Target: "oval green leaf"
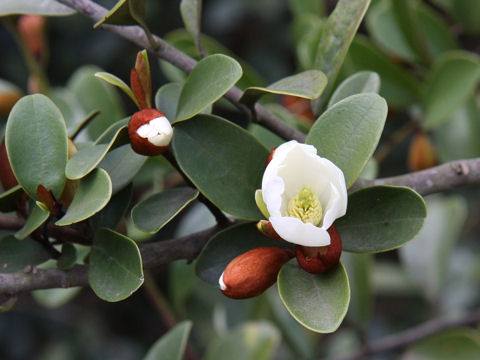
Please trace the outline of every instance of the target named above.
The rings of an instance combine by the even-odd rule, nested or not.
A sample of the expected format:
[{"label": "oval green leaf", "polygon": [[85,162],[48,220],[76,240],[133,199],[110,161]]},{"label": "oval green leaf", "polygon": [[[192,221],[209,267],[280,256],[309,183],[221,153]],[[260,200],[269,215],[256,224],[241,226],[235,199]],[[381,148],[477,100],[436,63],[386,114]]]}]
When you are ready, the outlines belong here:
[{"label": "oval green leaf", "polygon": [[39,184],[43,185],[47,189],[52,191],[55,197],[59,198],[65,185],[65,167],[67,160],[67,135],[66,126],[61,113],[54,103],[44,95],[37,94],[24,97],[17,102],[11,111],[8,120],[5,134],[7,151],[10,163],[17,179],[20,184],[31,198],[38,200],[36,192]]},{"label": "oval green leaf", "polygon": [[387,115],[387,105],[384,99],[375,93],[366,93],[351,96],[337,103],[322,114],[315,122],[306,138],[306,143],[314,145],[318,151],[318,155],[326,158],[333,162],[344,172],[347,188],[357,180],[373,154],[381,135]]},{"label": "oval green leaf", "polygon": [[106,206],[111,197],[112,191],[112,183],[108,174],[104,169],[96,169],[80,181],[76,192],[72,202],[68,208],[64,216],[56,222],[56,225],[63,226],[82,221],[94,215]]},{"label": "oval green leaf", "polygon": [[420,342],[410,346],[402,356],[401,360],[461,360],[469,360],[476,359],[480,353],[480,333],[478,330],[462,328],[449,330],[438,333]]},{"label": "oval green leaf", "polygon": [[84,146],[68,160],[65,172],[68,179],[77,180],[82,178],[91,172],[104,158],[109,150],[122,144],[129,143],[128,131],[125,119],[120,121],[110,126],[97,140],[94,144]]},{"label": "oval green leaf", "polygon": [[286,242],[268,238],[261,234],[257,229],[255,223],[245,223],[233,226],[218,233],[213,237],[209,241],[202,251],[196,263],[196,273],[202,279],[214,285],[218,285],[218,279],[225,269],[229,262],[239,255],[253,249],[260,247],[278,247],[286,249],[293,249],[292,244]]},{"label": "oval green leaf", "polygon": [[88,276],[88,280],[91,287],[97,296],[104,300],[111,302],[121,301],[134,293],[143,283],[144,279],[142,265],[142,261],[139,250],[135,242],[129,238],[108,229],[103,228],[96,231],[93,241],[92,250],[90,254],[90,264]]},{"label": "oval green leaf", "polygon": [[210,347],[206,355],[205,359],[212,360],[224,360],[227,353],[230,360],[269,360],[273,358],[281,339],[281,335],[278,329],[271,323],[264,321],[250,321],[241,324],[226,334],[222,334],[221,340]]},{"label": "oval green leaf", "polygon": [[115,194],[129,184],[144,164],[148,157],[140,155],[132,150],[130,144],[125,144],[109,152],[98,166],[106,170],[112,182],[112,192]]},{"label": "oval green leaf", "polygon": [[66,124],[68,137],[73,138],[75,134],[77,134],[84,124],[84,121],[87,116],[87,114],[76,98],[71,91],[66,88],[55,88],[50,91],[49,96],[51,100],[55,103],[60,110],[63,115]]},{"label": "oval green leaf", "polygon": [[20,230],[15,233],[15,238],[22,240],[29,236],[33,232],[41,226],[49,218],[50,214],[49,212],[43,209],[39,205],[34,205],[33,209],[30,214],[24,226]]},{"label": "oval green leaf", "polygon": [[183,357],[192,325],[192,321],[182,321],[153,344],[146,355],[142,360],[156,360],[160,359],[169,360],[181,360]]},{"label": "oval green leaf", "polygon": [[199,113],[204,109],[215,102],[229,90],[242,77],[242,69],[239,63],[231,57],[220,54],[215,54],[207,57],[199,61],[188,77],[184,84],[180,95],[175,122],[188,119]]},{"label": "oval green leaf", "polygon": [[57,260],[57,265],[59,269],[67,270],[74,266],[77,260],[77,254],[76,249],[74,245],[70,243],[66,243],[62,245],[61,254],[59,258]]},{"label": "oval green leaf", "polygon": [[298,74],[286,77],[266,87],[250,87],[245,90],[239,102],[243,103],[250,107],[261,98],[260,97],[266,94],[272,94],[289,95],[309,99],[316,99],[321,95],[327,84],[327,77],[321,71],[315,70],[308,70]]},{"label": "oval green leaf", "polygon": [[421,196],[410,188],[389,186],[375,186],[356,191],[349,195],[348,201],[347,214],[334,223],[340,233],[343,244],[343,250],[355,252],[382,252],[397,248],[409,241],[419,232],[423,225],[426,214],[425,204]]},{"label": "oval green leaf", "polygon": [[201,17],[202,5],[202,0],[181,0],[180,6],[180,10],[183,22],[186,30],[190,33],[193,38],[196,45],[199,50],[202,48],[200,36]]},{"label": "oval green leaf", "polygon": [[335,331],[339,327],[347,312],[350,298],[350,291],[348,279],[345,269],[341,263],[327,272],[320,274],[312,274],[308,273],[298,266],[296,259],[293,259],[283,266],[279,273],[277,282],[279,294],[285,306],[292,316],[303,326],[315,332],[322,333],[330,333]]},{"label": "oval green leaf", "polygon": [[379,75],[375,72],[369,71],[362,71],[354,74],[345,79],[335,90],[330,99],[328,105],[328,109],[336,103],[352,95],[363,93],[378,93],[380,86],[380,79]]},{"label": "oval green leaf", "polygon": [[86,127],[90,138],[94,139],[98,136],[114,122],[123,118],[124,114],[121,100],[119,94],[110,86],[102,80],[95,77],[95,73],[103,70],[95,66],[85,66],[78,69],[69,80],[67,86],[84,109],[86,113],[96,110],[100,110],[100,114]]},{"label": "oval green leaf", "polygon": [[113,229],[115,229],[121,220],[125,215],[130,204],[132,196],[132,192],[133,186],[130,184],[114,195],[105,207],[98,213],[89,219],[90,224],[92,228],[96,230],[102,227]]},{"label": "oval green leaf", "polygon": [[0,273],[14,273],[23,270],[26,266],[30,265],[32,266],[37,265],[46,261],[50,258],[50,254],[46,251],[42,245],[32,239],[28,238],[21,240],[16,239],[12,234],[1,239],[0,240]]},{"label": "oval green leaf", "polygon": [[456,110],[466,102],[469,97],[471,97],[480,80],[480,59],[477,55],[463,51],[455,51],[446,53],[436,62],[428,84],[424,104],[425,116],[423,126],[427,129],[434,129],[449,119]]},{"label": "oval green leaf", "polygon": [[167,118],[171,121],[175,119],[178,103],[183,84],[179,82],[172,82],[174,83],[169,83],[159,88],[155,96],[155,104],[157,109],[165,114]]},{"label": "oval green leaf", "polygon": [[136,205],[132,210],[132,219],[135,225],[142,230],[151,233],[156,233],[171,220],[177,215],[198,196],[198,191],[194,189],[186,187],[178,187],[180,188],[169,189],[150,196]]},{"label": "oval green leaf", "polygon": [[198,115],[192,119],[176,125],[172,142],[172,148],[181,169],[202,193],[217,206],[228,213],[240,218],[254,220],[260,220],[262,216],[255,204],[254,195],[256,190],[260,188],[268,152],[252,135],[240,127],[221,118],[207,115]]},{"label": "oval green leaf", "polygon": [[34,14],[48,16],[60,16],[71,15],[75,13],[75,10],[54,0],[30,1],[32,0],[5,0],[0,3],[0,16],[5,16],[19,14]]}]

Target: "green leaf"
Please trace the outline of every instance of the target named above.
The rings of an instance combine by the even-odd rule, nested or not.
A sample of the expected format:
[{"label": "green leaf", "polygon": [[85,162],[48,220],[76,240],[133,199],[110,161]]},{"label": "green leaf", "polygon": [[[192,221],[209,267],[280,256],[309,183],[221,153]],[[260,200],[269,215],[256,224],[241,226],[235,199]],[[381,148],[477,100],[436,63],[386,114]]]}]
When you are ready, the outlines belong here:
[{"label": "green leaf", "polygon": [[38,185],[42,184],[47,189],[52,191],[55,197],[59,198],[65,185],[65,167],[67,160],[67,135],[65,123],[59,110],[51,100],[45,96],[40,94],[26,96],[19,100],[12,109],[9,116],[6,129],[6,147],[10,163],[17,180],[31,198],[38,200],[36,192]]},{"label": "green leaf", "polygon": [[14,273],[22,270],[29,265],[33,266],[44,262],[50,258],[49,253],[37,242],[29,238],[22,240],[16,239],[12,234],[1,239],[0,240],[0,273]]},{"label": "green leaf", "polygon": [[315,122],[306,138],[306,143],[314,145],[318,151],[318,155],[326,158],[333,162],[344,172],[347,188],[357,180],[373,154],[381,135],[387,114],[387,105],[384,99],[373,93],[365,93],[351,96],[337,103],[322,114]]},{"label": "green leaf", "polygon": [[148,157],[140,155],[134,152],[129,144],[126,144],[115,149],[109,152],[98,166],[106,170],[112,182],[112,193],[116,193],[129,184],[144,164]]},{"label": "green leaf", "polygon": [[30,1],[32,0],[3,0],[0,5],[0,16],[5,16],[19,14],[34,14],[48,16],[60,16],[71,15],[77,12],[73,9],[54,0]]},{"label": "green leaf", "polygon": [[315,0],[304,0],[300,1],[296,0],[288,0],[289,7],[294,16],[297,17],[306,14],[315,14],[319,16],[324,16],[325,9],[323,1]]},{"label": "green leaf", "polygon": [[238,81],[242,75],[242,69],[239,63],[231,57],[220,54],[215,54],[207,57],[199,61],[188,77],[184,84],[180,95],[175,123],[190,118],[199,113],[205,108],[212,104],[225,94]]},{"label": "green leaf", "polygon": [[260,97],[266,94],[274,94],[289,95],[309,99],[314,99],[319,97],[322,93],[327,84],[327,77],[321,72],[317,70],[308,70],[301,73],[284,78],[266,87],[250,87],[245,90],[239,101],[240,102],[250,107],[261,98]]},{"label": "green leaf", "polygon": [[140,106],[133,92],[129,86],[121,79],[114,75],[107,72],[98,72],[94,74],[94,76],[103,80],[110,84],[119,88],[132,99],[133,103],[134,102],[139,108]]},{"label": "green leaf", "polygon": [[157,109],[165,114],[167,118],[171,121],[175,118],[179,99],[183,84],[178,82],[169,83],[159,88],[155,96],[155,105]]},{"label": "green leaf", "polygon": [[114,195],[105,207],[98,213],[89,219],[92,227],[96,230],[102,227],[113,229],[115,229],[121,220],[124,216],[130,204],[131,199],[132,195],[132,190],[133,188],[132,185],[127,186]]},{"label": "green leaf", "polygon": [[218,233],[212,237],[202,251],[196,263],[196,273],[203,280],[218,286],[218,280],[228,264],[232,260],[239,255],[256,248],[261,247],[278,247],[286,249],[292,249],[292,245],[286,242],[267,238],[258,231],[254,223],[246,223],[233,226]]},{"label": "green leaf", "polygon": [[64,216],[55,223],[57,226],[63,226],[82,221],[94,215],[106,206],[111,197],[112,191],[112,183],[108,174],[104,169],[96,169],[80,181],[76,192],[72,202],[68,208]]},{"label": "green leaf", "polygon": [[384,54],[374,47],[368,39],[362,36],[357,35],[350,48],[344,67],[352,72],[364,70],[368,70],[377,72],[381,78],[382,84],[379,94],[385,97],[389,105],[396,108],[402,108],[410,105],[418,100],[420,96],[419,84],[415,78],[401,67],[395,64]]},{"label": "green leaf", "polygon": [[100,20],[94,25],[94,29],[95,28],[103,24],[124,25],[136,25],[145,18],[146,12],[146,0],[119,0],[111,10]]},{"label": "green leaf", "polygon": [[336,221],[335,225],[340,233],[343,244],[343,250],[355,252],[379,252],[391,250],[400,247],[412,239],[422,228],[426,214],[426,210],[423,198],[410,188],[389,186],[374,186],[356,191],[349,195],[348,201],[347,214]]},{"label": "green leaf", "polygon": [[400,2],[388,0],[379,2],[372,7],[367,17],[367,26],[372,37],[385,51],[392,55],[406,59],[410,61],[417,61],[422,60],[429,63],[431,56],[435,57],[446,51],[454,49],[457,45],[449,29],[445,24],[443,19],[440,17],[428,7],[417,1],[402,1]]},{"label": "green leaf", "polygon": [[415,239],[401,248],[399,253],[401,261],[408,274],[413,282],[429,301],[436,303],[439,299],[441,291],[446,282],[447,271],[454,248],[467,217],[468,212],[465,200],[459,196],[444,197],[440,196],[427,198],[427,206],[428,212],[423,229],[419,232]]},{"label": "green leaf", "polygon": [[365,326],[372,316],[373,306],[373,281],[372,277],[373,273],[373,254],[358,254],[343,252],[341,258],[348,275],[351,291],[351,297],[347,317],[350,321],[359,326]]},{"label": "green leaf", "polygon": [[72,138],[74,134],[76,134],[81,126],[82,126],[87,114],[81,105],[71,91],[66,88],[55,88],[50,91],[49,96],[53,102],[57,105],[63,115],[66,124],[68,137]]},{"label": "green leaf", "polygon": [[151,233],[156,233],[193,201],[197,198],[199,192],[194,189],[185,187],[178,187],[180,188],[169,189],[150,196],[139,203],[132,209],[132,219],[135,225],[142,230]]},{"label": "green leaf", "polygon": [[18,205],[24,193],[22,187],[19,185],[13,187],[6,191],[0,194],[0,212],[9,212],[18,210]]},{"label": "green leaf", "polygon": [[296,259],[293,259],[283,266],[279,273],[277,282],[279,294],[285,306],[292,316],[301,324],[305,327],[315,332],[322,333],[330,333],[335,331],[340,325],[347,312],[350,296],[350,290],[346,271],[341,263],[327,272],[320,274],[312,274],[308,273],[298,266]]},{"label": "green leaf", "polygon": [[476,99],[473,96],[465,105],[457,110],[452,116],[451,120],[438,127],[434,133],[435,147],[442,163],[459,159],[480,157],[480,143],[478,140],[478,135],[480,132],[480,110]]},{"label": "green leaf", "polygon": [[75,297],[83,288],[81,287],[72,287],[63,289],[64,288],[45,289],[32,291],[31,294],[35,301],[42,306],[50,309],[54,309],[59,307],[67,303]]},{"label": "green leaf", "polygon": [[40,207],[38,205],[34,205],[34,206],[24,226],[20,230],[15,233],[15,238],[22,240],[29,236],[33,232],[41,226],[49,218],[50,214],[48,211],[44,210]]},{"label": "green leaf", "polygon": [[66,175],[68,179],[77,180],[82,178],[87,175],[103,160],[107,153],[113,147],[120,144],[129,143],[128,130],[125,120],[121,120],[116,123],[111,125],[99,138],[96,143],[82,147],[81,149],[68,160],[65,171]]},{"label": "green leaf", "polygon": [[201,18],[202,4],[202,0],[181,0],[180,7],[181,15],[186,29],[192,36],[198,49],[201,50],[200,36]]},{"label": "green leaf", "polygon": [[169,360],[179,360],[183,359],[183,355],[186,347],[188,338],[192,325],[192,321],[183,321],[177,325],[153,344],[143,360],[156,360],[160,359]]},{"label": "green leaf", "polygon": [[228,213],[240,218],[257,220],[263,217],[255,205],[254,194],[257,189],[261,187],[261,180],[265,167],[265,162],[268,156],[268,151],[253,136],[243,129],[221,118],[207,115],[199,115],[194,118],[176,125],[172,142],[172,148],[179,165],[184,173],[205,196],[220,208]]},{"label": "green leaf", "polygon": [[417,343],[410,346],[402,356],[401,360],[461,360],[469,360],[476,359],[480,353],[480,334],[478,330],[463,328],[459,328],[442,332],[433,335]]},{"label": "green leaf", "polygon": [[227,353],[229,360],[267,360],[272,359],[276,349],[280,342],[281,336],[277,328],[268,322],[262,321],[253,322],[252,321],[241,324],[228,333],[209,349],[205,358],[211,360],[224,360]]},{"label": "green leaf", "polygon": [[90,255],[90,264],[88,276],[88,280],[91,287],[97,296],[104,300],[112,302],[120,301],[130,296],[142,285],[144,280],[142,266],[142,262],[139,250],[134,241],[122,235],[108,229],[103,228],[96,231],[93,241],[92,251]]},{"label": "green leaf", "polygon": [[480,3],[475,0],[463,0],[461,1],[451,1],[451,12],[455,18],[461,25],[463,28],[463,30],[471,34],[478,34],[480,31],[480,25],[478,21],[478,15],[477,15],[480,11]]},{"label": "green leaf", "polygon": [[66,243],[62,245],[61,254],[59,258],[57,260],[57,265],[59,269],[61,269],[65,270],[69,269],[75,265],[77,258],[76,249],[74,245],[70,243]]},{"label": "green leaf", "polygon": [[95,66],[84,66],[76,70],[68,82],[67,87],[74,95],[77,100],[83,107],[86,113],[96,110],[100,110],[100,114],[86,127],[90,138],[94,139],[106,129],[114,122],[123,118],[124,114],[121,100],[116,90],[102,80],[95,77],[95,73],[103,71]]},{"label": "green leaf", "polygon": [[352,95],[363,93],[378,93],[380,86],[380,78],[378,74],[374,72],[370,71],[362,71],[354,74],[345,79],[335,90],[330,99],[328,103],[328,109],[336,103]]},{"label": "green leaf", "polygon": [[476,87],[478,86],[480,78],[480,64],[479,57],[475,54],[463,51],[456,51],[446,53],[436,62],[428,84],[424,104],[425,115],[423,125],[424,129],[434,129],[449,119],[455,111],[467,101],[473,94]]},{"label": "green leaf", "polygon": [[323,103],[325,103],[333,88],[334,82],[347,53],[351,43],[364,16],[370,3],[370,0],[360,0],[356,1],[344,0],[340,0],[333,11],[328,18],[324,26],[316,55],[315,64],[315,68],[325,73],[328,79],[328,84],[323,97],[314,105],[315,109],[314,113],[318,114]]}]

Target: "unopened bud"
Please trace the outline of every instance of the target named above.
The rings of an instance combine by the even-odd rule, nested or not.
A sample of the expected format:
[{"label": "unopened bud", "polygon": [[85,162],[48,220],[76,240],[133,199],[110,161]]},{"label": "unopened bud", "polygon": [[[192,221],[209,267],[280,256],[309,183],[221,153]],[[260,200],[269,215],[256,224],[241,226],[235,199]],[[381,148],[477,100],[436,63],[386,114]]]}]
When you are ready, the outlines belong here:
[{"label": "unopened bud", "polygon": [[10,111],[18,100],[23,96],[20,92],[12,90],[13,91],[10,91],[0,92],[0,117],[8,117]]},{"label": "unopened bud", "polygon": [[135,67],[132,69],[130,77],[130,84],[133,92],[138,102],[141,109],[146,109],[151,108],[151,99],[152,93],[151,76],[150,67],[148,59],[147,52],[144,50],[139,52],[138,51]]},{"label": "unopened bud", "polygon": [[5,140],[3,140],[0,147],[0,179],[3,189],[7,190],[19,184],[14,174],[9,161],[6,149]]},{"label": "unopened bud", "polygon": [[311,104],[310,100],[290,95],[285,95],[282,99],[283,105],[292,113],[300,116],[311,121],[315,120],[314,119],[314,115],[311,108]]},{"label": "unopened bud", "polygon": [[417,171],[432,167],[437,164],[437,158],[435,149],[428,136],[425,132],[421,131],[415,134],[410,145],[407,164],[410,171]]},{"label": "unopened bud", "polygon": [[43,53],[45,48],[44,32],[45,24],[45,18],[41,16],[37,15],[22,15],[18,21],[18,30],[22,39],[26,45],[28,49],[37,59],[41,59]]},{"label": "unopened bud", "polygon": [[264,235],[270,238],[278,240],[283,240],[277,233],[273,227],[270,221],[266,220],[260,220],[257,224],[256,226],[259,231]]},{"label": "unopened bud", "polygon": [[131,145],[134,151],[142,155],[151,156],[162,154],[167,150],[173,135],[173,129],[165,114],[155,109],[144,109],[135,113],[129,122],[128,129]]},{"label": "unopened bud", "polygon": [[221,276],[219,280],[220,288],[223,294],[231,298],[238,299],[250,298],[259,295],[276,282],[278,272],[285,263],[294,256],[292,251],[274,247],[261,247],[249,251],[237,257],[230,262]]},{"label": "unopened bud", "polygon": [[319,247],[309,247],[298,245],[296,247],[296,256],[299,266],[309,273],[317,274],[325,272],[338,264],[342,249],[342,242],[339,234],[334,225],[332,225],[328,230],[331,241],[330,245]]}]

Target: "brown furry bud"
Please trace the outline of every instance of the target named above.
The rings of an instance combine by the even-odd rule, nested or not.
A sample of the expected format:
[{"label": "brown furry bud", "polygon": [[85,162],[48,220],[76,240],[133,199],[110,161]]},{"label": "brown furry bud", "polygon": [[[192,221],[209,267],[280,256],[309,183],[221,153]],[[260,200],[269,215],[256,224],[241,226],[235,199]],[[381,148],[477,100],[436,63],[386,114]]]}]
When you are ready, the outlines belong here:
[{"label": "brown furry bud", "polygon": [[45,48],[44,32],[45,26],[45,18],[41,16],[37,15],[22,15],[18,21],[18,30],[22,38],[30,52],[38,59],[41,58]]},{"label": "brown furry bud", "polygon": [[437,163],[436,151],[428,136],[424,131],[420,131],[413,136],[408,155],[408,159],[407,164],[410,171],[417,171],[432,167],[436,165]]},{"label": "brown furry bud", "polygon": [[161,154],[167,150],[173,134],[173,130],[165,114],[155,109],[144,109],[135,113],[132,117],[129,123],[128,129],[131,145],[134,151],[142,155],[153,156]]},{"label": "brown furry bud", "polygon": [[281,268],[288,260],[294,256],[292,251],[274,247],[261,247],[249,251],[233,259],[228,265],[219,280],[220,287],[223,294],[231,298],[238,299],[250,298],[259,295],[276,282],[277,275]]}]

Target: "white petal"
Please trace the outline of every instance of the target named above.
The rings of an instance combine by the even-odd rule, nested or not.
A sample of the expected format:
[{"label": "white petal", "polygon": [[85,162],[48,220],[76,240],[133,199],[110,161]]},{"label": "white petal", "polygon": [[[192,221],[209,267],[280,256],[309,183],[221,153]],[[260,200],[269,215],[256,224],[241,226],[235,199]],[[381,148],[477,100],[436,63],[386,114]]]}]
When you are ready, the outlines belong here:
[{"label": "white petal", "polygon": [[330,244],[330,237],[328,233],[325,229],[317,227],[309,223],[304,223],[299,219],[291,217],[270,217],[270,221],[277,234],[283,239],[289,242],[305,246],[326,246]]},{"label": "white petal", "polygon": [[166,117],[162,116],[157,118],[152,119],[149,123],[141,126],[137,129],[137,134],[143,138],[147,138],[149,142],[156,146],[167,146],[170,142],[173,134],[173,130],[171,125]]},{"label": "white petal", "polygon": [[227,287],[226,286],[224,283],[223,278],[224,273],[222,271],[222,273],[219,279],[219,285],[221,290],[226,290]]}]

